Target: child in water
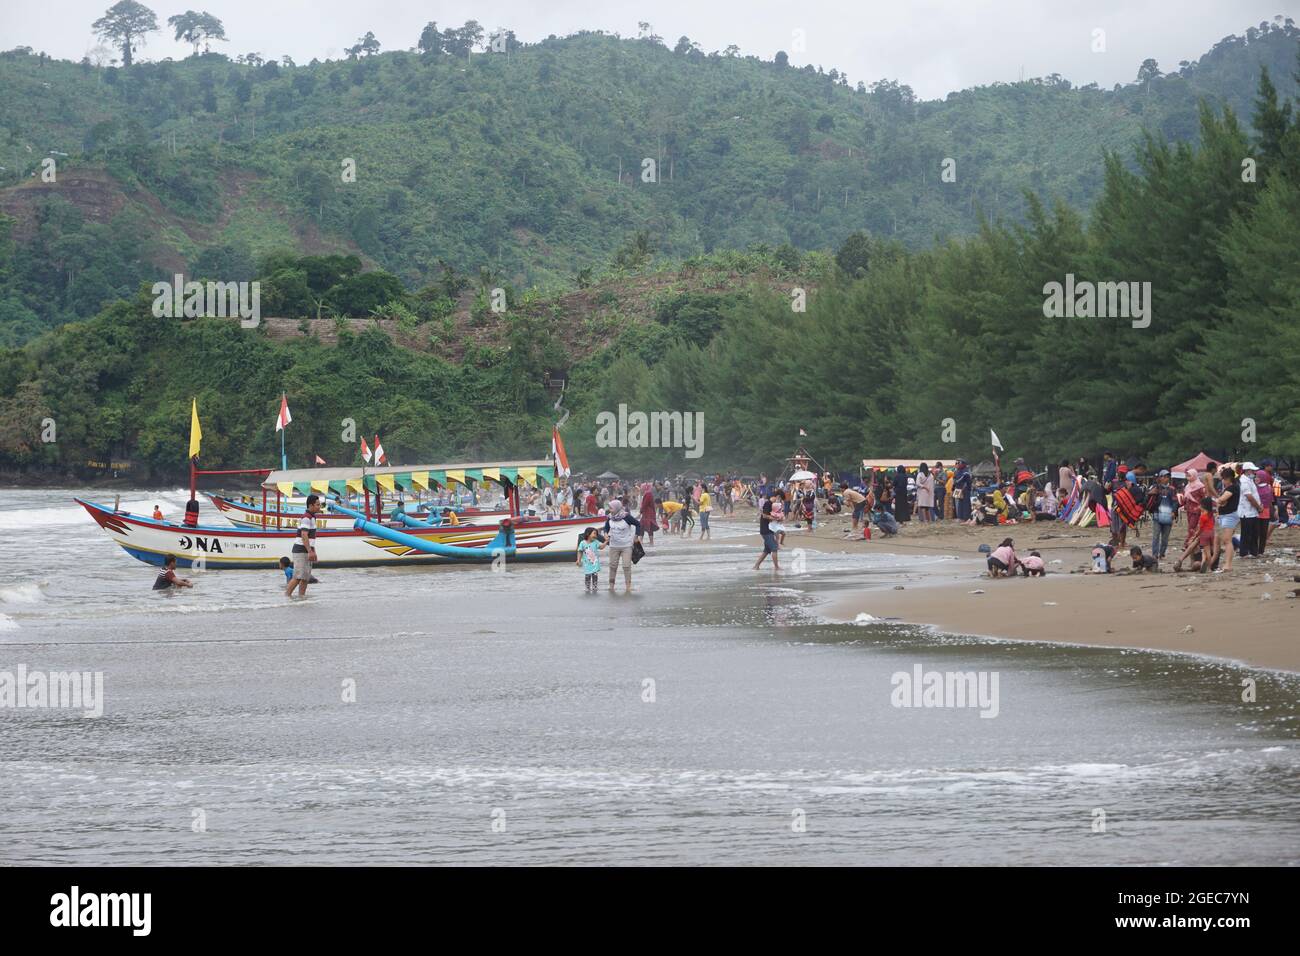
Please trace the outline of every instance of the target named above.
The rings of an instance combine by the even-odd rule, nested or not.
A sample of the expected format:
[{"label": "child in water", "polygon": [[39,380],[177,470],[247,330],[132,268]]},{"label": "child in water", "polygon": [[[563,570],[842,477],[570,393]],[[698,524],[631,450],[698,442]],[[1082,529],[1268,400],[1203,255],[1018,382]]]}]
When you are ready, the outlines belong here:
[{"label": "child in water", "polygon": [[588,593],[598,593],[598,579],[601,566],[599,552],[604,543],[597,537],[597,528],[589,527],[584,531],[577,550],[576,564],[582,568],[585,578],[585,588]]},{"label": "child in water", "polygon": [[173,588],[185,588],[192,587],[192,582],[188,579],[177,577],[175,571],[177,558],[173,555],[169,555],[165,560],[164,567],[156,576],[153,586],[153,590],[169,590]]},{"label": "child in water", "polygon": [[768,530],[777,535],[777,541],[779,545],[784,545],[786,530],[784,522],[785,514],[785,506],[783,496],[779,495],[772,500],[772,512]]},{"label": "child in water", "polygon": [[[279,566],[285,576],[286,583],[292,581],[293,569],[291,560],[287,557],[281,557],[279,561]],[[308,584],[315,584],[320,583],[312,574],[309,579]]]}]

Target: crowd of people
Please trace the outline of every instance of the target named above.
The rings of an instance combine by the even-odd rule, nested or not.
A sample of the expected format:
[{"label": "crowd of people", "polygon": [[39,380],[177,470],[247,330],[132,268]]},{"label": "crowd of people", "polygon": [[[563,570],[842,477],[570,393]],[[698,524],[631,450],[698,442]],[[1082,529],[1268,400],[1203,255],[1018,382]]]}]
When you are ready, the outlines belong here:
[{"label": "crowd of people", "polygon": [[[765,473],[753,480],[736,474],[629,482],[611,476],[607,480],[564,482],[535,489],[521,505],[519,521],[604,517],[603,527],[588,528],[574,554],[589,592],[596,592],[604,554],[609,561],[608,586],[612,591],[621,569],[626,590],[631,590],[632,568],[659,534],[709,540],[711,515],[731,515],[742,503],[755,508],[763,550],[753,568],[758,569],[769,559],[776,570],[789,525],[815,529],[820,516],[849,514],[845,535],[869,537],[873,526],[887,536],[897,535],[908,522],[1004,525],[1073,517],[1086,508],[1099,528],[1109,529],[1109,539],[1093,548],[1093,570],[1112,572],[1114,557],[1127,549],[1133,572],[1157,571],[1173,547],[1176,571],[1229,572],[1234,561],[1260,558],[1278,526],[1300,523],[1295,504],[1300,488],[1282,477],[1272,460],[1190,468],[1178,477],[1165,468],[1152,474],[1144,463],[1126,464],[1107,451],[1096,467],[1083,457],[1035,472],[1017,458],[1007,477],[977,478],[965,460],[872,470],[854,479],[834,482],[829,474],[803,481],[770,481]],[[323,504],[312,494],[297,529],[292,559],[281,559],[286,594],[303,596],[314,579],[316,518]],[[988,555],[989,576],[1041,576],[1046,570],[1038,551],[1019,556],[1009,536]],[[429,509],[440,522],[456,523],[456,497]],[[155,588],[186,587],[171,564],[159,573]],[[1127,539],[1149,520],[1151,541],[1148,551]],[[1175,530],[1181,521],[1186,529],[1180,540]]]},{"label": "crowd of people", "polygon": [[[854,535],[866,517],[887,534],[895,534],[905,522],[955,521],[967,525],[1006,525],[1029,521],[1056,520],[1083,507],[1094,515],[1090,523],[1109,531],[1109,539],[1099,547],[1098,569],[1111,570],[1110,559],[1127,548],[1135,570],[1154,571],[1167,557],[1174,541],[1175,570],[1231,571],[1234,559],[1260,558],[1276,528],[1297,523],[1295,498],[1300,489],[1282,477],[1273,461],[1221,464],[1210,461],[1203,470],[1191,468],[1176,478],[1168,468],[1153,472],[1143,463],[1125,464],[1108,451],[1096,467],[1083,457],[1035,472],[1018,458],[1005,481],[1000,474],[991,482],[979,483],[964,460],[957,459],[952,468],[921,463],[912,475],[901,465],[891,472],[875,471],[856,486],[840,485],[840,497],[852,510],[852,524],[844,533]],[[1149,550],[1128,542],[1148,520],[1151,537]],[[1186,530],[1180,541],[1174,531],[1181,521]]]}]

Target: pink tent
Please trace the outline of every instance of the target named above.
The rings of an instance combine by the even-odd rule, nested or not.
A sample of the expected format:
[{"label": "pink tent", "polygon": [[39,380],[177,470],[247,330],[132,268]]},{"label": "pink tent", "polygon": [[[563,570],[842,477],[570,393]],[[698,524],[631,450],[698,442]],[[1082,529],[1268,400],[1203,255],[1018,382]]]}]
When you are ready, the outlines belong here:
[{"label": "pink tent", "polygon": [[1204,472],[1208,464],[1216,460],[1202,452],[1193,458],[1180,464],[1174,466],[1171,471],[1172,476],[1176,478],[1185,478],[1188,470],[1193,468],[1200,472]]}]

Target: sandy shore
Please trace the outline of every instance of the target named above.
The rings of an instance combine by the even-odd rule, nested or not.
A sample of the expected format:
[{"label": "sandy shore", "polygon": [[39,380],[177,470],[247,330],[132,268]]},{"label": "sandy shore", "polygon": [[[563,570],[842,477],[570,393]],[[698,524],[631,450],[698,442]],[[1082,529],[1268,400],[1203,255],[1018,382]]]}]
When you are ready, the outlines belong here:
[{"label": "sandy shore", "polygon": [[[1106,537],[1096,529],[1077,530],[1051,521],[992,528],[963,527],[950,522],[927,526],[909,522],[900,535],[888,539],[876,534],[871,541],[844,537],[848,519],[831,517],[812,532],[790,531],[785,548],[805,547],[846,552],[871,551],[902,554],[946,554],[969,560],[959,566],[963,581],[908,586],[903,590],[868,588],[837,600],[825,610],[832,617],[853,621],[859,613],[932,626],[946,632],[1012,639],[1148,649],[1211,656],[1264,668],[1300,672],[1300,601],[1292,596],[1298,589],[1300,530],[1275,531],[1264,558],[1234,561],[1233,572],[1220,574],[1173,573],[1170,559],[1159,574],[1089,574],[1091,546]],[[997,546],[1004,537],[1012,537],[1019,554],[1038,549],[1047,564],[1049,575],[1042,579],[989,579],[979,544]],[[754,524],[753,512],[743,508],[723,522],[730,526]],[[1175,525],[1170,550],[1184,537],[1184,525]],[[1146,533],[1129,542],[1150,545]]]}]

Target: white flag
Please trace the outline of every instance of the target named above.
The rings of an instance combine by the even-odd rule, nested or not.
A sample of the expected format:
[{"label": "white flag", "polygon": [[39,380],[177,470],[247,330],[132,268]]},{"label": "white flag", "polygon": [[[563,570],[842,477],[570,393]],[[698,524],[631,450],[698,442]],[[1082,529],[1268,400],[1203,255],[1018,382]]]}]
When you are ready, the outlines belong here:
[{"label": "white flag", "polygon": [[995,432],[990,428],[992,446],[1000,450],[1004,450],[1002,445]]}]

